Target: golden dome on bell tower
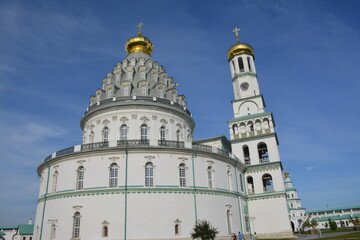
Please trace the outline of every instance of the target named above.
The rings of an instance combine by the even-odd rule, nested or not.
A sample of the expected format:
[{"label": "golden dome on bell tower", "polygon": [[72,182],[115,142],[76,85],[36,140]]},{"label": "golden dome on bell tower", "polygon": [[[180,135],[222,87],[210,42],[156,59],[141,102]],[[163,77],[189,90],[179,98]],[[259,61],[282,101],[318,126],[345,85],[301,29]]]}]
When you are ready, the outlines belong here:
[{"label": "golden dome on bell tower", "polygon": [[237,43],[230,47],[227,53],[228,59],[230,61],[232,57],[238,54],[242,53],[246,53],[252,55],[254,55],[254,51],[252,47],[248,44],[244,43],[241,43],[239,40],[239,36],[238,31],[241,29],[236,28],[232,31],[235,32],[236,37],[237,41]]},{"label": "golden dome on bell tower", "polygon": [[125,46],[125,50],[126,50],[128,54],[139,52],[145,53],[151,55],[152,51],[153,51],[154,47],[153,43],[146,37],[142,35],[142,33],[141,29],[143,25],[143,23],[141,23],[138,25],[139,29],[138,35],[131,38],[126,42]]}]

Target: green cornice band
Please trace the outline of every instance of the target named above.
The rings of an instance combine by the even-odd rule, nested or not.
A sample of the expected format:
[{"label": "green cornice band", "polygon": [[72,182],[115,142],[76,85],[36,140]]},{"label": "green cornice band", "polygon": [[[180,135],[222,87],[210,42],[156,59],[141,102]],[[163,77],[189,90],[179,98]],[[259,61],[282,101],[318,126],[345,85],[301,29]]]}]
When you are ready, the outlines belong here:
[{"label": "green cornice band", "polygon": [[283,169],[281,161],[275,161],[277,162],[261,163],[263,164],[251,165],[247,166],[245,172],[247,174],[249,174],[260,171],[266,169],[264,170],[271,169],[275,169],[280,168],[282,171]]},{"label": "green cornice band", "polygon": [[[271,119],[273,119],[273,114],[270,112],[266,112],[262,113],[257,113],[249,115],[247,115],[231,119],[226,122],[231,123],[245,120],[261,117],[267,116],[271,116]],[[275,125],[274,126],[275,128]]]},{"label": "green cornice band", "polygon": [[271,133],[252,136],[243,138],[229,140],[232,142],[230,143],[239,143],[251,141],[251,140],[262,139],[268,138],[275,137],[277,145],[279,145],[278,137],[277,136],[276,132]]},{"label": "green cornice band", "polygon": [[240,77],[249,76],[256,77],[257,79],[257,75],[258,74],[249,72],[245,72],[243,73],[237,74],[236,73],[232,79],[232,81],[233,81]]},{"label": "green cornice band", "polygon": [[[47,196],[45,200],[51,200],[61,198],[76,197],[96,195],[120,194],[125,194],[125,188],[107,188],[109,189],[104,189],[82,190],[78,190],[71,192],[64,192],[52,194]],[[141,188],[133,188],[128,185],[127,192],[128,194],[147,193],[163,193],[186,194],[194,194],[194,187],[184,188],[157,188],[153,187]],[[220,196],[236,197],[240,196],[244,199],[246,197],[242,194],[237,192],[227,191],[223,191],[215,189],[200,189],[195,187],[197,194],[222,195]],[[44,201],[45,197],[39,197],[38,203]]]}]

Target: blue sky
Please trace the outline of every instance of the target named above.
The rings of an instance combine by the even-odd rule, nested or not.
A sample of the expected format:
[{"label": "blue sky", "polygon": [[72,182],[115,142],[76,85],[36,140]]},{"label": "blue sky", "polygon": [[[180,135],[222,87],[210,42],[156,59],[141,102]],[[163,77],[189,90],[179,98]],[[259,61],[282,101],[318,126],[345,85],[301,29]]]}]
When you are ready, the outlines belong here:
[{"label": "blue sky", "polygon": [[179,92],[185,94],[196,123],[195,135],[197,139],[221,135],[229,135],[227,121],[233,117],[231,102],[233,94],[226,52],[235,41],[232,31],[236,26],[240,28],[240,40],[254,46],[260,87],[267,105],[267,110],[274,113],[283,164],[290,173],[304,206],[310,210],[328,207],[360,205],[360,157],[356,143],[360,134],[359,114],[360,104],[360,66],[360,1],[290,1],[243,0],[233,1],[186,0],[172,1],[0,1],[0,132],[0,225],[12,225],[26,222],[29,217],[34,218],[39,182],[36,172],[37,167],[49,153],[81,143],[79,121],[89,101],[89,97],[100,87],[102,78],[111,71],[116,62],[126,57],[124,46],[126,40],[137,33],[136,25],[141,21],[145,23],[142,31],[155,45],[153,56],[179,84]]}]

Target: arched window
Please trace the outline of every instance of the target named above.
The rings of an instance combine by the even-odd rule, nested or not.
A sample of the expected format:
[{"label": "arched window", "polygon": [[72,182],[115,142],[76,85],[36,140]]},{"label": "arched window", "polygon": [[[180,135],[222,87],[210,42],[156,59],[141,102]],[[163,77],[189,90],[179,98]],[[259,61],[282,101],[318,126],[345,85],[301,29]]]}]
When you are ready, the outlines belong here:
[{"label": "arched window", "polygon": [[108,226],[103,226],[102,233],[102,237],[108,237]]},{"label": "arched window", "polygon": [[58,171],[55,171],[53,175],[53,181],[52,192],[55,193],[57,188],[58,175]]},{"label": "arched window", "polygon": [[233,124],[232,126],[233,134],[238,134],[238,125],[237,124]]},{"label": "arched window", "polygon": [[210,165],[207,169],[208,181],[208,186],[209,188],[213,188],[214,187],[213,176],[213,169]]},{"label": "arched window", "polygon": [[103,142],[108,142],[109,132],[109,128],[105,126],[103,129],[102,133],[103,135]]},{"label": "arched window", "polygon": [[244,145],[243,148],[244,159],[245,165],[249,165],[251,164],[250,159],[249,147],[246,145]]},{"label": "arched window", "polygon": [[254,131],[254,127],[253,122],[249,121],[251,122],[248,122],[248,130],[251,136],[253,136]]},{"label": "arched window", "polygon": [[231,234],[232,232],[231,216],[231,212],[229,208],[226,212],[226,218],[227,222],[228,234]]},{"label": "arched window", "polygon": [[251,58],[249,57],[247,57],[248,67],[249,67],[249,71],[252,72]]},{"label": "arched window", "polygon": [[160,129],[160,140],[163,140],[161,141],[165,140],[165,126],[162,126]]},{"label": "arched window", "polygon": [[120,140],[122,141],[126,141],[127,139],[127,130],[128,132],[127,124],[126,126],[125,124],[121,126],[120,131]]},{"label": "arched window", "polygon": [[81,216],[79,212],[76,212],[73,217],[73,230],[72,237],[75,238],[80,238],[80,222]]},{"label": "arched window", "polygon": [[179,165],[179,179],[180,187],[186,187],[186,167],[184,163],[183,163]]},{"label": "arched window", "polygon": [[244,69],[244,65],[243,60],[240,56],[238,59],[238,63],[240,71],[240,72],[244,72],[245,70]]},{"label": "arched window", "polygon": [[118,183],[118,165],[116,163],[112,163],[110,166],[109,173],[109,187],[117,187]]},{"label": "arched window", "polygon": [[250,176],[248,176],[247,179],[248,193],[250,194],[254,194],[254,185],[253,178]]},{"label": "arched window", "polygon": [[265,129],[265,133],[270,133],[270,126],[269,121],[266,117],[263,121],[263,128]]},{"label": "arched window", "polygon": [[259,143],[258,147],[258,151],[260,162],[263,163],[269,162],[269,156],[267,146],[265,143]]},{"label": "arched window", "polygon": [[232,191],[232,183],[231,179],[232,175],[230,169],[228,169],[226,174],[227,176],[227,182],[228,190],[231,191]]},{"label": "arched window", "polygon": [[147,162],[149,163],[146,163],[145,168],[145,186],[148,187],[152,187],[153,185],[153,164],[151,162]]},{"label": "arched window", "polygon": [[142,124],[144,125],[141,125],[141,141],[147,141],[147,135],[148,129],[146,124]]},{"label": "arched window", "polygon": [[264,192],[274,191],[274,189],[272,177],[270,174],[264,174],[262,177],[263,184],[264,190]]},{"label": "arched window", "polygon": [[78,170],[77,171],[77,178],[76,189],[78,190],[83,189],[84,173],[85,170],[83,166],[79,166]]}]

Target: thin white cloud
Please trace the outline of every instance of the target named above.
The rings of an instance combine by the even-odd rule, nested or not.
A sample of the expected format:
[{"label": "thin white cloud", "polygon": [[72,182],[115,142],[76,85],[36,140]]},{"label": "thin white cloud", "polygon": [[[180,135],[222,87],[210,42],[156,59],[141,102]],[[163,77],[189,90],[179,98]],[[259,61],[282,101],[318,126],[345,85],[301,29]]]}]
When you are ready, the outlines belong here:
[{"label": "thin white cloud", "polygon": [[321,166],[309,166],[305,168],[306,170],[311,171],[316,169],[320,167]]}]

